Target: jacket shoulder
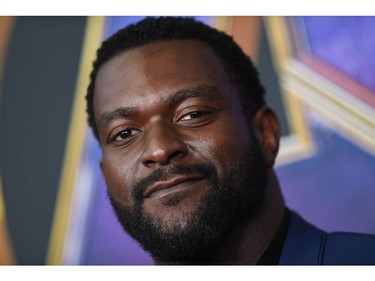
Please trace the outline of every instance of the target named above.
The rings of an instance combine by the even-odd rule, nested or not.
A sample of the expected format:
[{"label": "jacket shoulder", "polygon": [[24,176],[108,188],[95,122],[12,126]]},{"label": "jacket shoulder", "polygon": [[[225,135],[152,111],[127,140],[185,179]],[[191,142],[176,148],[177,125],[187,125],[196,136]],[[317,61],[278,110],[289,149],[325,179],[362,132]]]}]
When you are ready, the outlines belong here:
[{"label": "jacket shoulder", "polygon": [[371,265],[375,265],[375,235],[361,234],[356,233],[340,232],[327,233],[307,222],[295,212],[291,211],[291,218],[288,231],[280,258],[279,264],[284,265]]},{"label": "jacket shoulder", "polygon": [[333,265],[375,265],[375,236],[373,235],[354,233],[338,232],[334,232],[326,235],[326,236],[322,258],[322,264]]}]

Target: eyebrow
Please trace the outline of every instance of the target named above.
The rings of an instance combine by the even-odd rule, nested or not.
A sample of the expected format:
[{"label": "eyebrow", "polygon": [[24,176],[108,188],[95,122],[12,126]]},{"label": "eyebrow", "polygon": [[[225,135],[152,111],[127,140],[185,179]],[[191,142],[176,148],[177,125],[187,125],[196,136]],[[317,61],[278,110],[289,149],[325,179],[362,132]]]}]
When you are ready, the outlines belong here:
[{"label": "eyebrow", "polygon": [[[219,91],[216,87],[212,86],[202,85],[198,85],[197,87],[186,89],[180,90],[176,92],[166,99],[166,104],[170,107],[172,107],[183,102],[188,99],[198,97],[211,98],[219,96]],[[107,127],[110,123],[117,119],[129,117],[138,115],[138,111],[136,107],[120,107],[110,112],[105,112],[101,114],[98,120],[98,127],[103,128]]]},{"label": "eyebrow", "polygon": [[180,90],[175,93],[168,98],[167,101],[168,106],[173,106],[177,104],[179,104],[186,100],[191,98],[200,97],[211,98],[216,97],[219,95],[219,91],[216,87],[212,86],[203,85],[199,85],[199,86],[193,88]]},{"label": "eyebrow", "polygon": [[102,114],[101,115],[98,120],[98,127],[103,128],[107,126],[113,121],[117,119],[124,118],[137,115],[137,111],[136,108],[130,107],[120,107],[110,112],[106,112]]}]

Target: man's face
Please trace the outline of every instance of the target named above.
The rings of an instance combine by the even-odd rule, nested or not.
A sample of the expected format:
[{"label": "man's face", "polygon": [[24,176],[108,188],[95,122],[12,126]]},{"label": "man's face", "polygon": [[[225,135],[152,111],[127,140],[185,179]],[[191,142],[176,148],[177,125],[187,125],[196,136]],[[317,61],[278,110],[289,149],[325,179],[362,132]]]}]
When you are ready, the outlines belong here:
[{"label": "man's face", "polygon": [[211,48],[204,43],[192,40],[153,43],[130,50],[106,63],[100,68],[95,85],[94,107],[103,155],[101,164],[112,205],[125,229],[158,260],[192,259],[207,253],[217,245],[234,221],[255,214],[262,201],[265,182],[265,165],[250,125],[244,115],[237,91],[228,78],[219,59]]}]

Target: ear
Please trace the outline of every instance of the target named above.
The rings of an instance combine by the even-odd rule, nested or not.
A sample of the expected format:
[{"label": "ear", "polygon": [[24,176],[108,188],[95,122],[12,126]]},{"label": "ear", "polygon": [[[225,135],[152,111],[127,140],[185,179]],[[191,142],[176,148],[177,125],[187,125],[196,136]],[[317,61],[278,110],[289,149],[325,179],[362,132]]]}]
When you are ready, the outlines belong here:
[{"label": "ear", "polygon": [[275,159],[277,155],[279,147],[280,133],[280,126],[279,121],[276,115],[270,108],[266,107],[261,107],[256,113],[253,119],[253,126],[255,134],[263,153],[266,163],[268,167],[272,167],[274,165]]}]

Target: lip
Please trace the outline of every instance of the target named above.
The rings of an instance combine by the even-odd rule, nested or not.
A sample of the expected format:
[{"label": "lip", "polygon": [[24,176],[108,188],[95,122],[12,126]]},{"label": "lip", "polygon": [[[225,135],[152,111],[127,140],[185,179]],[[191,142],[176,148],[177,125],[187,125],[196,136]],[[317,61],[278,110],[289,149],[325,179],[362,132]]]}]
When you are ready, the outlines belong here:
[{"label": "lip", "polygon": [[171,193],[180,190],[180,186],[182,190],[183,189],[189,188],[183,184],[191,182],[196,182],[205,178],[206,177],[199,175],[201,176],[195,175],[197,176],[179,176],[166,181],[161,182],[157,182],[157,183],[153,185],[144,192],[143,197],[148,198],[150,198],[157,197],[152,195],[157,192],[157,191],[170,189]]}]

